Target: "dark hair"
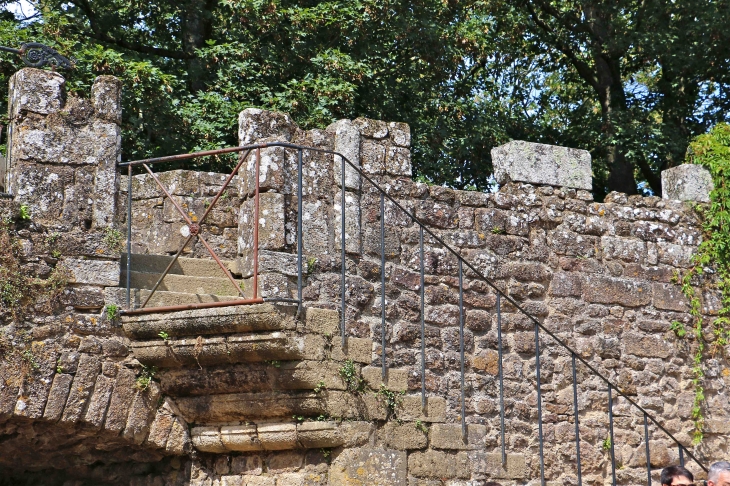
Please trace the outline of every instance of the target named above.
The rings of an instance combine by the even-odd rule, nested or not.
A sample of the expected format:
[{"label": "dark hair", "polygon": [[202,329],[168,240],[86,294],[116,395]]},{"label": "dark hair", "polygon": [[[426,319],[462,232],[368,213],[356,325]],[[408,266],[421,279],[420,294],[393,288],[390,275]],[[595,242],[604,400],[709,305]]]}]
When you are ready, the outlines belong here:
[{"label": "dark hair", "polygon": [[692,473],[682,466],[670,466],[663,469],[661,473],[660,481],[662,485],[671,485],[674,478],[679,477],[686,477],[693,481],[695,480]]}]

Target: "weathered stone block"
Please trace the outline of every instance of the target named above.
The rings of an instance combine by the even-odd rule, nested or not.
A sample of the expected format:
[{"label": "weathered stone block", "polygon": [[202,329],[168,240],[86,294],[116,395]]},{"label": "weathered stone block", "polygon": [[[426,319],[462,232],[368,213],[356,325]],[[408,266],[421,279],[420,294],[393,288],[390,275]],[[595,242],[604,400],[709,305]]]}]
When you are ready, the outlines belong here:
[{"label": "weathered stone block", "polygon": [[468,453],[469,461],[475,475],[485,479],[523,479],[527,478],[529,474],[529,470],[527,466],[525,456],[521,454],[508,454],[506,462],[503,466],[501,454],[472,451]]},{"label": "weathered stone block", "polygon": [[219,427],[215,426],[205,426],[203,427],[193,427],[191,431],[191,437],[193,446],[198,450],[203,452],[220,453],[226,452],[226,448],[221,441]]},{"label": "weathered stone block", "polygon": [[662,198],[676,200],[685,201],[710,202],[709,194],[714,188],[712,177],[708,170],[701,165],[693,164],[683,164],[678,166],[662,171],[661,175],[662,189]]},{"label": "weathered stone block", "polygon": [[648,304],[651,300],[652,294],[652,290],[650,284],[646,282],[595,275],[586,279],[583,286],[585,299],[589,302],[608,304],[617,304],[629,307],[635,307]]},{"label": "weathered stone block", "polygon": [[119,263],[114,261],[86,260],[67,258],[62,261],[62,266],[71,272],[71,283],[90,284],[104,286],[115,286],[119,285],[120,279],[120,268]]},{"label": "weathered stone block", "polygon": [[74,423],[79,421],[88,399],[92,391],[101,367],[99,359],[96,355],[82,354],[79,363],[78,367],[63,414],[61,418],[61,422],[70,423]]},{"label": "weathered stone block", "polygon": [[407,469],[409,465],[405,452],[380,449],[360,448],[362,449],[346,449],[334,460],[330,469],[330,484],[334,485],[357,484],[379,484],[395,486],[407,486]]},{"label": "weathered stone block", "polygon": [[486,433],[486,426],[475,424],[467,424],[466,437],[462,436],[462,429],[461,424],[434,424],[431,428],[430,439],[431,437],[431,447],[438,449],[467,450],[480,450],[485,447]]},{"label": "weathered stone block", "polygon": [[609,236],[601,236],[601,243],[604,259],[617,259],[629,262],[641,263],[646,259],[647,253],[646,242],[634,239]]},{"label": "weathered stone block", "polygon": [[410,147],[411,139],[410,128],[408,124],[400,122],[390,122],[388,125],[388,129],[390,138],[393,144],[400,147]]},{"label": "weathered stone block", "polygon": [[368,364],[373,360],[372,341],[370,338],[357,338],[349,337],[346,341],[346,346],[344,351],[338,343],[332,348],[332,359],[338,361],[343,361],[347,359],[351,359],[356,362]]},{"label": "weathered stone block", "polygon": [[[360,189],[360,178],[359,174],[347,161],[359,168],[360,162],[360,133],[358,128],[349,120],[340,120],[327,127],[327,131],[334,132],[334,150],[340,153],[348,160],[344,162],[345,172],[345,187],[348,189]],[[338,156],[334,156],[334,175],[335,183],[342,187],[342,176],[343,160]]]},{"label": "weathered stone block", "polygon": [[387,147],[385,159],[385,172],[390,175],[396,175],[411,176],[412,174],[411,157],[410,150],[407,148],[392,146],[393,145]]},{"label": "weathered stone block", "polygon": [[103,425],[108,405],[111,397],[114,383],[113,379],[100,374],[96,380],[94,391],[90,399],[86,415],[84,421],[99,429]]},{"label": "weathered stone block", "polygon": [[634,333],[624,335],[621,341],[623,346],[623,353],[633,355],[638,357],[659,358],[663,359],[668,357],[674,352],[671,345],[658,336],[650,336]]},{"label": "weathered stone block", "polygon": [[60,419],[67,399],[74,376],[69,374],[56,374],[54,377],[45,408],[43,418],[51,422],[55,422]]},{"label": "weathered stone block", "polygon": [[147,389],[143,391],[138,391],[131,405],[126,426],[123,432],[123,436],[137,444],[141,444],[146,438],[158,404],[158,400],[160,396],[160,389],[158,384],[154,381],[149,384]]},{"label": "weathered stone block", "polygon": [[297,128],[295,124],[289,115],[283,113],[264,110],[253,108],[248,108],[239,113],[239,123],[238,136],[240,145],[250,145],[261,139],[273,137],[283,141],[290,141]]},{"label": "weathered stone block", "polygon": [[513,141],[501,146],[493,148],[491,152],[495,173],[495,178],[499,184],[505,184],[511,181],[569,187],[579,189],[592,190],[591,157],[589,151],[522,141]]},{"label": "weathered stone block", "polygon": [[297,425],[297,438],[302,447],[307,448],[330,448],[342,445],[344,441],[335,422],[318,422],[305,422]]},{"label": "weathered stone block", "polygon": [[24,68],[14,74],[10,80],[9,118],[13,119],[22,112],[26,111],[46,115],[60,110],[64,103],[64,90],[65,80],[59,73],[33,68]]},{"label": "weathered stone block", "polygon": [[308,332],[333,336],[337,335],[340,331],[340,323],[341,323],[339,311],[328,309],[324,309],[312,307],[307,307],[305,310],[305,330]]},{"label": "weathered stone block", "polygon": [[[344,214],[345,220],[345,249],[347,253],[358,254],[361,252],[362,242],[361,217],[360,199],[358,195],[350,192],[345,192],[345,210]],[[335,194],[334,207],[334,223],[332,227],[334,234],[335,250],[341,250],[342,246],[342,192],[340,191]]]},{"label": "weathered stone block", "polygon": [[220,440],[222,444],[227,450],[244,452],[253,451],[258,451],[263,449],[262,445],[259,439],[255,425],[236,425],[234,426],[222,426],[220,429]]},{"label": "weathered stone block", "polygon": [[295,424],[291,423],[280,423],[278,424],[260,424],[257,431],[259,440],[264,450],[282,450],[297,448],[297,428]]},{"label": "weathered stone block", "polygon": [[689,310],[688,300],[682,291],[680,286],[678,285],[662,283],[653,283],[653,305],[658,309],[685,312]]},{"label": "weathered stone block", "polygon": [[122,106],[121,102],[122,94],[122,82],[118,78],[111,76],[98,76],[94,82],[91,89],[91,99],[96,117],[117,124],[121,124],[122,118]]},{"label": "weathered stone block", "polygon": [[456,478],[463,479],[471,478],[470,463],[466,452],[451,453],[429,450],[424,452],[415,452],[410,454],[408,460],[408,469],[409,473],[416,477],[450,479]]},{"label": "weathered stone block", "polygon": [[408,390],[408,370],[402,369],[388,368],[387,371],[385,380],[382,379],[382,371],[380,367],[368,366],[362,368],[362,376],[372,389],[379,389],[381,384],[385,384],[389,390],[399,392]]},{"label": "weathered stone block", "polygon": [[580,297],[582,290],[581,278],[579,274],[575,273],[558,272],[554,274],[553,278],[550,285],[549,293],[551,296],[562,297]]},{"label": "weathered stone block", "polygon": [[105,429],[114,432],[121,432],[125,427],[129,410],[135,395],[136,391],[135,385],[136,379],[135,373],[131,370],[126,368],[121,368],[118,372],[114,389],[108,410],[105,422]]},{"label": "weathered stone block", "polygon": [[399,450],[423,449],[427,446],[428,440],[427,430],[422,429],[426,426],[416,427],[415,423],[409,422],[397,423],[399,422],[388,422],[383,428],[379,430],[379,440],[386,444],[388,448]]},{"label": "weathered stone block", "polygon": [[[284,195],[275,193],[262,193],[260,197],[260,202],[258,227],[259,249],[276,250],[282,250],[285,245],[285,208]],[[239,215],[238,240],[239,267],[243,277],[250,277],[253,273],[254,225],[254,199],[248,199],[242,204]]]}]

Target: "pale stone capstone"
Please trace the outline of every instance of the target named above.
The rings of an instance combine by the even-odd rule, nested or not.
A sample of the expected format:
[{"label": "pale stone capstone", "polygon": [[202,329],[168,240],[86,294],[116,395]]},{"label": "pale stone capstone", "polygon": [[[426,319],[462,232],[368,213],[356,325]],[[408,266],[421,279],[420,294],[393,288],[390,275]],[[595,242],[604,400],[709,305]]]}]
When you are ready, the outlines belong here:
[{"label": "pale stone capstone", "polygon": [[678,166],[662,171],[661,177],[662,187],[662,198],[683,201],[710,202],[709,194],[714,188],[714,186],[711,175],[707,169],[699,165],[693,164],[683,164]]},{"label": "pale stone capstone", "polygon": [[516,140],[492,149],[491,153],[495,178],[500,185],[510,182],[525,182],[534,184],[558,186],[592,191],[591,167],[591,158],[590,153],[584,150]]}]

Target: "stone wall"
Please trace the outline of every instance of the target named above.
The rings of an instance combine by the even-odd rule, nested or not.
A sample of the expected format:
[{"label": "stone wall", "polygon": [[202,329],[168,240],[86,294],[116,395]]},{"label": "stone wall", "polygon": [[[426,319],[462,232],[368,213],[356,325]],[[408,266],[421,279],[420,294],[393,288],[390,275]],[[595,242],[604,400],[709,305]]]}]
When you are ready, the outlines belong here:
[{"label": "stone wall", "polygon": [[[488,194],[427,185],[411,180],[408,126],[363,119],[340,121],[323,130],[301,131],[287,115],[249,109],[239,119],[240,144],[282,141],[338,151],[363,170],[365,177],[346,167],[344,189],[339,156],[303,152],[304,315],[278,319],[276,328],[302,346],[284,349],[292,361],[273,365],[244,363],[231,349],[232,336],[160,339],[153,345],[133,342],[140,335],[173,330],[173,316],[124,330],[102,310],[105,305],[120,304],[118,242],[110,236],[125,229],[126,179],[112,169],[118,157],[118,83],[107,77],[96,82],[91,101],[63,97],[62,80],[54,73],[23,69],[14,80],[10,186],[16,201],[0,202],[10,223],[6,231],[20,242],[22,267],[43,280],[56,268],[67,269],[71,280],[51,311],[20,319],[4,315],[3,334],[11,344],[0,363],[0,431],[1,469],[24,472],[13,483],[38,481],[31,471],[44,471],[45,477],[114,484],[285,485],[393,484],[434,486],[539,484],[534,325],[511,304],[502,299],[507,462],[500,457],[496,292],[468,268],[463,268],[466,436],[462,438],[458,260],[428,233],[424,234],[426,407],[421,406],[419,230],[413,219],[386,198],[384,216],[373,181],[481,273],[656,418],[685,445],[691,445],[693,339],[679,340],[669,328],[671,321],[692,322],[674,275],[687,269],[702,233],[692,202],[611,193],[603,203],[593,202],[585,172],[587,153],[518,142],[499,149],[504,161],[530,161],[532,170],[505,167],[499,192]],[[296,252],[297,228],[296,151],[271,146],[261,151],[260,279],[264,297],[296,297]],[[576,484],[571,355],[542,332],[540,343],[545,470],[549,484]],[[246,279],[252,272],[254,153],[203,231],[224,258],[238,258],[238,274]],[[607,387],[579,364],[578,396],[583,484],[609,484]],[[147,174],[133,176],[133,252],[166,255],[178,251],[182,223]],[[690,449],[706,463],[725,458],[729,418],[727,361],[719,355],[709,360],[705,385],[707,419],[704,444]],[[613,393],[614,441],[619,484],[646,484],[642,415]],[[194,216],[202,213],[226,175],[177,170],[160,173],[161,180]],[[293,376],[310,394],[277,395],[279,402],[254,410],[230,399],[244,387],[289,386]],[[679,461],[677,448],[655,427],[650,425],[651,466],[656,482],[660,468]],[[172,360],[176,347],[188,349],[186,368],[160,372],[145,391],[137,383],[146,362]],[[345,201],[346,348],[339,345],[342,197]],[[349,357],[363,383],[359,390],[349,392],[339,373]],[[719,294],[708,285],[703,292],[703,310],[709,318],[718,310]],[[187,315],[188,327],[205,328],[217,316]],[[539,168],[560,167],[568,159],[570,169],[539,180]],[[385,303],[381,298],[381,259],[385,255]],[[187,255],[207,258],[207,252],[195,245]],[[189,349],[199,346],[206,353],[202,362]],[[30,210],[31,220],[18,217],[22,204]],[[383,353],[388,367],[386,380],[380,376]],[[381,243],[381,216],[386,230]]]}]

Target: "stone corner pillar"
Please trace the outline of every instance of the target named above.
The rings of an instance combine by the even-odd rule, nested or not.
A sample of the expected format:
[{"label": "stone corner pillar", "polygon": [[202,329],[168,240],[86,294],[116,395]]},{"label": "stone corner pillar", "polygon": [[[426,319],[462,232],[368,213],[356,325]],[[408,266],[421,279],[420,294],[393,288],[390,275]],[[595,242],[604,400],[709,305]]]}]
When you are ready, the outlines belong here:
[{"label": "stone corner pillar", "polygon": [[700,165],[694,164],[683,164],[678,166],[662,171],[661,175],[662,191],[662,198],[683,201],[710,202],[710,193],[714,188],[714,186],[710,172],[705,168]]},{"label": "stone corner pillar", "polygon": [[558,146],[515,140],[491,150],[492,161],[494,169],[495,178],[500,185],[510,182],[523,182],[531,184],[565,187],[592,191],[591,157],[589,151]]},{"label": "stone corner pillar", "polygon": [[37,69],[27,68],[14,73],[10,81],[9,108],[10,125],[8,132],[8,189],[18,202],[29,207],[32,219],[54,229],[67,231],[100,229],[114,225],[117,214],[116,204],[119,179],[116,164],[121,158],[121,82],[112,76],[100,76],[93,85],[90,99],[67,97],[65,91],[65,80],[59,73]]}]

